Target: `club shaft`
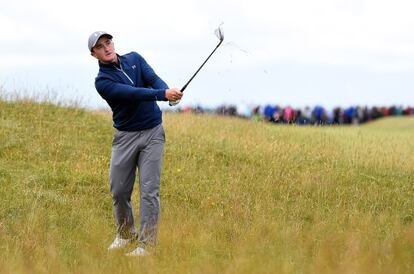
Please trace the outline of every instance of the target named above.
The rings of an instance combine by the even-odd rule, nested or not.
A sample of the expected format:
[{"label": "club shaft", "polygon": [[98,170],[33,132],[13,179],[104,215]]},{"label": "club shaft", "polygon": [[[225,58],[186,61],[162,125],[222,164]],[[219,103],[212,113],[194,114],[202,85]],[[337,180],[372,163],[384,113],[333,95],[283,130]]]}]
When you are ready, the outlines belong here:
[{"label": "club shaft", "polygon": [[185,92],[184,91],[188,85],[193,79],[205,64],[217,49],[221,44],[222,43],[222,39],[220,42],[207,58],[198,69],[185,85],[183,87],[181,90],[181,92]]}]

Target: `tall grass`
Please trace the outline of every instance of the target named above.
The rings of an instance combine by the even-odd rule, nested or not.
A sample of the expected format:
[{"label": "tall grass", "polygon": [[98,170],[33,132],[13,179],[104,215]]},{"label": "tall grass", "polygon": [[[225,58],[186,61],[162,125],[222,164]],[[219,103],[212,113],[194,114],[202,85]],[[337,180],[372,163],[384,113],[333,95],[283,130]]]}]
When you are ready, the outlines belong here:
[{"label": "tall grass", "polygon": [[[46,103],[0,101],[0,273],[368,273],[414,273],[414,119],[390,119],[360,127],[309,127],[279,126],[231,118],[174,114],[164,114],[167,141],[164,159],[161,194],[162,210],[158,247],[146,258],[128,258],[121,252],[108,253],[106,249],[115,235],[108,181],[108,170],[113,129],[110,114],[89,112],[78,108],[61,107]],[[138,214],[138,186],[133,199]]]}]

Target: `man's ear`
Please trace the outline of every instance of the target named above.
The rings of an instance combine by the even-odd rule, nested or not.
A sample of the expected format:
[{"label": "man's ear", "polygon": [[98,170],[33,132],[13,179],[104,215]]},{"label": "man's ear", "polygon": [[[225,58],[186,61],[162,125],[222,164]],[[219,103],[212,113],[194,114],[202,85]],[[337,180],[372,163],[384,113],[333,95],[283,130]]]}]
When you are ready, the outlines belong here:
[{"label": "man's ear", "polygon": [[93,49],[91,52],[91,56],[95,57],[96,59],[96,56],[94,52],[93,53]]}]

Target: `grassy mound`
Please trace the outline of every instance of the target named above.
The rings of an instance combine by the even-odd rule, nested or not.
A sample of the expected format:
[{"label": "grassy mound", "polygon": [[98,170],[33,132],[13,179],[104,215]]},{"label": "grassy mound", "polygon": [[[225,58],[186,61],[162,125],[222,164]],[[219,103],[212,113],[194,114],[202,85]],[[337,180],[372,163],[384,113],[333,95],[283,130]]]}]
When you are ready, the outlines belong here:
[{"label": "grassy mound", "polygon": [[410,134],[413,132],[414,128],[414,117],[412,116],[404,116],[402,117],[386,117],[372,122],[367,124],[367,127],[374,129],[386,131],[396,131],[400,133],[404,131]]},{"label": "grassy mound", "polygon": [[[110,114],[92,113],[84,110],[30,102],[0,102],[0,273],[11,273],[299,273],[414,273],[414,135],[413,119],[383,120],[360,127],[311,127],[279,126],[232,118],[175,114],[165,114],[164,119],[167,140],[163,168],[161,195],[162,210],[158,248],[145,258],[127,258],[121,252],[109,253],[105,250],[114,237],[114,223],[108,183],[108,171],[113,130]],[[133,197],[138,214],[138,186]]]}]

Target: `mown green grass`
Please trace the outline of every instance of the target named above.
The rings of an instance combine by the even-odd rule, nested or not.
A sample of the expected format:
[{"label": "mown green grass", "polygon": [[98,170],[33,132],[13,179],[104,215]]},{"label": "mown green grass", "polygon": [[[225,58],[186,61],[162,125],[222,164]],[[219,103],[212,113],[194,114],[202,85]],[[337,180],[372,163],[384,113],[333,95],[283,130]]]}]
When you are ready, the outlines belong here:
[{"label": "mown green grass", "polygon": [[[8,102],[0,101],[0,273],[414,273],[414,118],[386,119],[360,127],[311,127],[279,126],[233,118],[176,114],[164,114],[166,141],[161,192],[162,214],[159,232],[159,244],[149,257],[128,259],[122,252],[108,253],[106,249],[115,236],[108,182],[108,171],[113,130],[110,115],[28,101]],[[134,198],[137,215],[138,199],[136,187]]]}]

